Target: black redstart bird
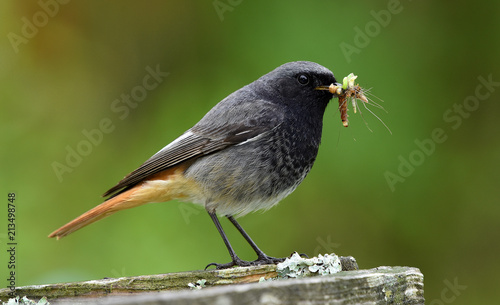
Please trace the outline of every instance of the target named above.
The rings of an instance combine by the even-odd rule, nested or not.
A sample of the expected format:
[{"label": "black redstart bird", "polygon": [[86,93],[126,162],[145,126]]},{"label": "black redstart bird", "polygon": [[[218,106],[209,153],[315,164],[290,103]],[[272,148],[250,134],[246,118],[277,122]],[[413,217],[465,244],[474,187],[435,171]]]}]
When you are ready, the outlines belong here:
[{"label": "black redstart bird", "polygon": [[[106,192],[103,196],[110,196],[106,201],[53,232],[48,236],[61,238],[87,225],[119,211],[154,202],[163,202],[175,199],[199,204],[204,206],[219,232],[229,252],[232,262],[225,264],[209,263],[219,269],[234,266],[245,266],[279,262],[284,259],[268,256],[260,250],[234,218],[258,210],[267,210],[294,191],[307,175],[316,159],[321,139],[324,111],[334,95],[328,91],[329,85],[337,83],[331,70],[313,62],[299,61],[284,64],[253,82],[229,95],[215,106],[196,124],[179,137],[155,154],[143,164]],[[236,255],[216,216],[226,216],[243,236],[257,254],[257,260],[250,262],[242,260]]]}]

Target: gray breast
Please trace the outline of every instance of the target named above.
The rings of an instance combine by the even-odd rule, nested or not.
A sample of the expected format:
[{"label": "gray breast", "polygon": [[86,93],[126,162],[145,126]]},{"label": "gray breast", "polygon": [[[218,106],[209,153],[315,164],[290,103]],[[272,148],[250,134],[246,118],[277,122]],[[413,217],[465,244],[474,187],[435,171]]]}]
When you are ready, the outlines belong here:
[{"label": "gray breast", "polygon": [[243,144],[230,147],[211,155],[200,158],[186,171],[186,177],[194,179],[203,186],[204,194],[207,199],[203,204],[210,210],[215,209],[219,214],[226,215],[246,214],[257,210],[270,208],[291,193],[303,180],[311,168],[316,157],[319,143],[316,139],[306,138],[295,132],[290,135],[290,130],[284,130],[278,128],[266,136]]}]

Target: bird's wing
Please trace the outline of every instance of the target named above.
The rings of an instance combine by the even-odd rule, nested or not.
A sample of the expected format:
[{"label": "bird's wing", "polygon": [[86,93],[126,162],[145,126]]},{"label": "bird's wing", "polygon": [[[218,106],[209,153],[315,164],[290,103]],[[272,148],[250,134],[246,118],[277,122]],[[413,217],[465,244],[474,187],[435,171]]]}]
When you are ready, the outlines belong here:
[{"label": "bird's wing", "polygon": [[[275,107],[269,103],[258,101],[253,101],[253,105],[250,108],[258,107],[259,112],[267,110],[268,115],[262,116],[258,119],[249,119],[249,114],[256,113],[245,107],[244,114],[238,114],[238,111],[230,110],[224,115],[215,109],[208,113],[201,121],[175,140],[166,146],[145,162],[138,168],[126,176],[116,185],[103,194],[103,196],[111,195],[113,197],[132,187],[152,175],[160,172],[186,161],[190,160],[219,151],[233,145],[242,144],[247,141],[263,135],[276,127],[280,122],[279,115],[273,117],[272,113]],[[237,116],[241,116],[240,120]]]}]

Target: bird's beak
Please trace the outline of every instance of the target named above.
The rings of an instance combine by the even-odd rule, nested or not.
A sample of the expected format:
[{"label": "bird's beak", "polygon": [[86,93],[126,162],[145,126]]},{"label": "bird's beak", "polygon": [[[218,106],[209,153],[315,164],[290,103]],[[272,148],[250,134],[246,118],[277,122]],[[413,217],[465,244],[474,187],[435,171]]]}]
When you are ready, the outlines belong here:
[{"label": "bird's beak", "polygon": [[343,93],[342,86],[340,83],[333,83],[328,86],[319,86],[314,89],[317,90],[323,90],[328,91],[333,94],[340,95]]}]

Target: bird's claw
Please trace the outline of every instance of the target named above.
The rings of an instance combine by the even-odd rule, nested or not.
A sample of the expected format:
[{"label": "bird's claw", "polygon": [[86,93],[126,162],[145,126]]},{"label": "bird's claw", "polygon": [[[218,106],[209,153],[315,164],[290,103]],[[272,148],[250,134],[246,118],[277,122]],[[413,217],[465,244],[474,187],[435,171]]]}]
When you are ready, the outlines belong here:
[{"label": "bird's claw", "polygon": [[236,266],[242,267],[255,266],[263,265],[268,264],[275,264],[283,262],[286,258],[278,258],[266,256],[263,256],[254,261],[245,261],[240,259],[236,259],[231,262],[223,264],[216,263],[212,263],[208,264],[205,268],[205,271],[208,267],[213,266],[215,266],[216,270],[218,270],[230,268]]}]

